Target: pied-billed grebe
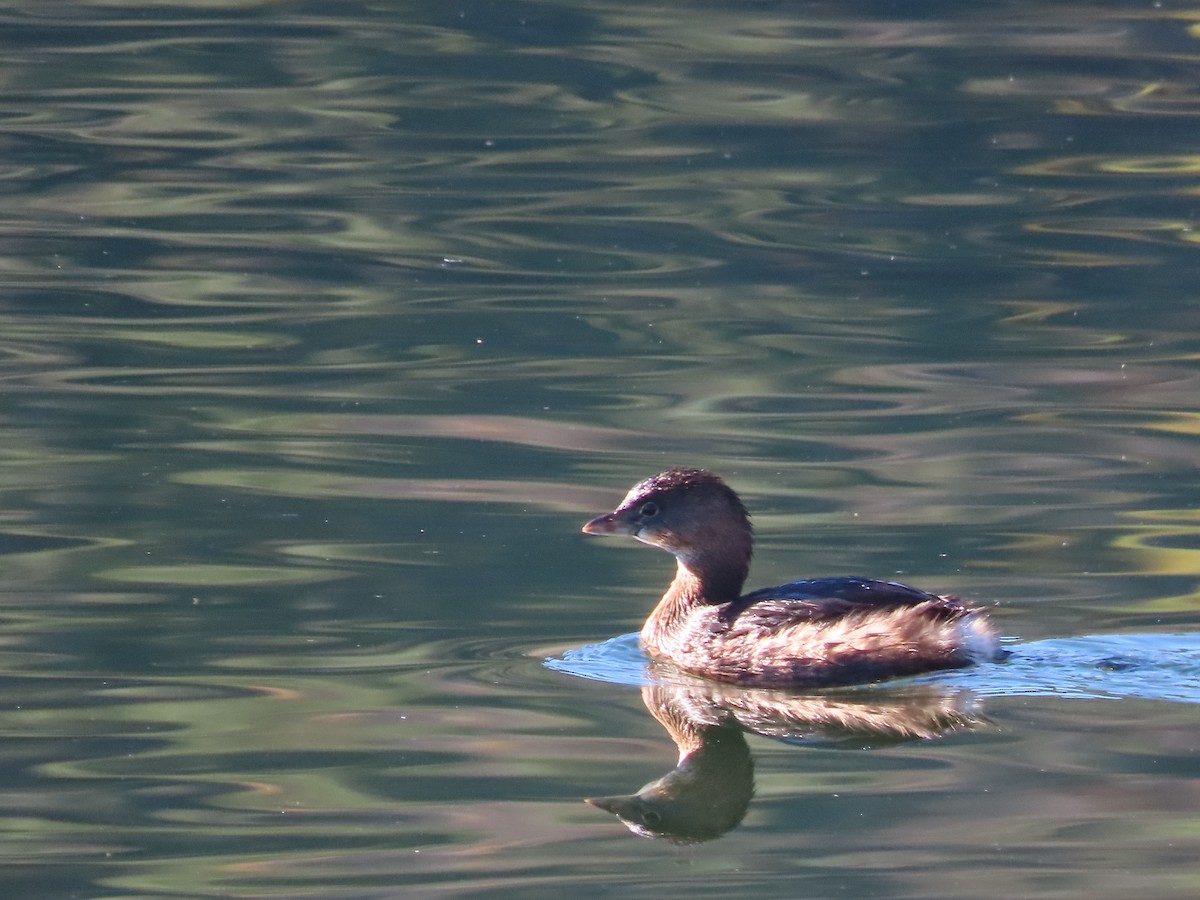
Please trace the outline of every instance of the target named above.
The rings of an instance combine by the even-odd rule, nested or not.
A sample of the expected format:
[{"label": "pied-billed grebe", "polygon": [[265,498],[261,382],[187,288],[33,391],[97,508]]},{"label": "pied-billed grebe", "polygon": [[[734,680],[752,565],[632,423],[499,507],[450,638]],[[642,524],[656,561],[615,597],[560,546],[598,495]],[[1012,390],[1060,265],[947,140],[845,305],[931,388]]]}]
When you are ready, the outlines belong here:
[{"label": "pied-billed grebe", "polygon": [[895,583],[857,578],[822,578],[793,582],[741,595],[752,553],[752,530],[747,511],[736,494],[720,478],[702,469],[682,468],[664,472],[635,485],[615,511],[587,522],[582,529],[587,534],[626,534],[672,553],[678,562],[675,579],[643,626],[640,639],[647,650],[689,672],[729,682],[766,686],[848,684],[961,667],[998,657],[997,639],[985,615],[952,596],[940,596]]}]

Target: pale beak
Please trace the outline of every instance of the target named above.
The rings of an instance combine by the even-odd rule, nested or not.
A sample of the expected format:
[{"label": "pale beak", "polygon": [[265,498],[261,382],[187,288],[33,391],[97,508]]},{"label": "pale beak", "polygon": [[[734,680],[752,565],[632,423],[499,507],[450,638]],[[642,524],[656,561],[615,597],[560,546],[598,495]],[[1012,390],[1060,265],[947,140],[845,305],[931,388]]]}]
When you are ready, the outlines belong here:
[{"label": "pale beak", "polygon": [[620,796],[585,798],[584,802],[590,805],[615,815],[629,817],[635,812],[637,796],[622,795]]},{"label": "pale beak", "polygon": [[593,519],[582,526],[582,532],[586,534],[635,534],[635,530],[630,523],[620,518],[617,512],[612,512]]}]

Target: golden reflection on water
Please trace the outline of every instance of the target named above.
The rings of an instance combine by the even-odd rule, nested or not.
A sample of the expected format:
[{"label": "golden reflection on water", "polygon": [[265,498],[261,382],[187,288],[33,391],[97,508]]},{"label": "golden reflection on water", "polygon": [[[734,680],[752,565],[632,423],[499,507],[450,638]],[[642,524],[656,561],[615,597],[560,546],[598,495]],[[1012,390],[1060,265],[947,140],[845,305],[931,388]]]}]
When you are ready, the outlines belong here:
[{"label": "golden reflection on water", "polygon": [[141,565],[100,570],[94,576],[105,580],[135,584],[160,585],[181,585],[201,589],[217,586],[228,587],[258,585],[284,585],[300,583],[313,583],[345,577],[335,571],[315,568],[221,565],[192,563],[175,565]]},{"label": "golden reflection on water", "polygon": [[576,512],[588,508],[588,501],[610,496],[600,488],[587,488],[529,481],[495,481],[471,479],[450,480],[354,477],[302,470],[290,470],[277,466],[269,469],[249,470],[218,469],[183,473],[173,478],[177,483],[235,488],[251,492],[316,499],[327,497],[477,503],[503,503],[552,510]]},{"label": "golden reflection on water", "polygon": [[249,420],[221,422],[221,428],[259,434],[352,434],[426,438],[435,437],[474,441],[492,441],[555,449],[606,453],[647,437],[632,430],[600,427],[571,422],[559,422],[528,417],[492,415],[389,415],[304,413],[306,414],[262,416]]}]

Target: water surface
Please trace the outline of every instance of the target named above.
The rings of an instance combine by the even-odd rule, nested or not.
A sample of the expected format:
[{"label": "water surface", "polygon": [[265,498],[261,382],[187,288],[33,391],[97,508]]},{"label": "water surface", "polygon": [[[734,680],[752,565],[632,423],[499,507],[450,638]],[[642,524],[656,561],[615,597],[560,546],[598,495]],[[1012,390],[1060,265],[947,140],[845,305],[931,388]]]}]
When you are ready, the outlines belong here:
[{"label": "water surface", "polygon": [[[0,541],[4,578],[0,599],[0,885],[9,896],[551,896],[1194,897],[1200,888],[1195,650],[1200,623],[1196,242],[1197,24],[1171,5],[773,4],[228,2],[14,4],[0,16],[6,38],[0,92]],[[588,541],[577,530],[647,474],[681,463],[719,470],[752,506],[759,540],[751,587],[829,573],[895,578],[992,605],[1001,631],[1042,656],[942,685],[967,721],[911,740],[793,740],[797,699],[740,698],[752,771],[753,796],[738,822],[700,846],[639,838],[582,798],[625,795],[673,770],[678,747],[643,701],[641,677],[599,679],[546,662],[634,631],[670,577],[670,560],[631,543]]]}]

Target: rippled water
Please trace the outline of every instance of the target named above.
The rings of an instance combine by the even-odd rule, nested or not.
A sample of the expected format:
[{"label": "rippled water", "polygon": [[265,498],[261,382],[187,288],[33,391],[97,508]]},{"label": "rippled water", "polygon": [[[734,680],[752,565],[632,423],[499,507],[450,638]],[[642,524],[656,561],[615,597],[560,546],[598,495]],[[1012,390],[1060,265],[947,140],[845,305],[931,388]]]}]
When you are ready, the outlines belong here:
[{"label": "rippled water", "polygon": [[[1196,706],[1200,592],[1197,235],[1198,25],[1190,11],[1165,4],[1032,5],[491,3],[49,3],[8,6],[0,87],[0,563],[0,892],[7,896],[557,896],[1194,897],[1200,889],[1200,706]],[[648,684],[629,638],[670,576],[670,561],[639,546],[587,540],[577,530],[643,476],[679,463],[714,467],[754,510],[759,546],[750,587],[828,573],[891,577],[988,603],[1017,653],[1007,665],[889,688],[814,697]],[[713,801],[726,818],[671,841],[641,839],[583,797],[626,798],[662,778],[671,810]],[[681,745],[701,754],[674,769]]]}]

